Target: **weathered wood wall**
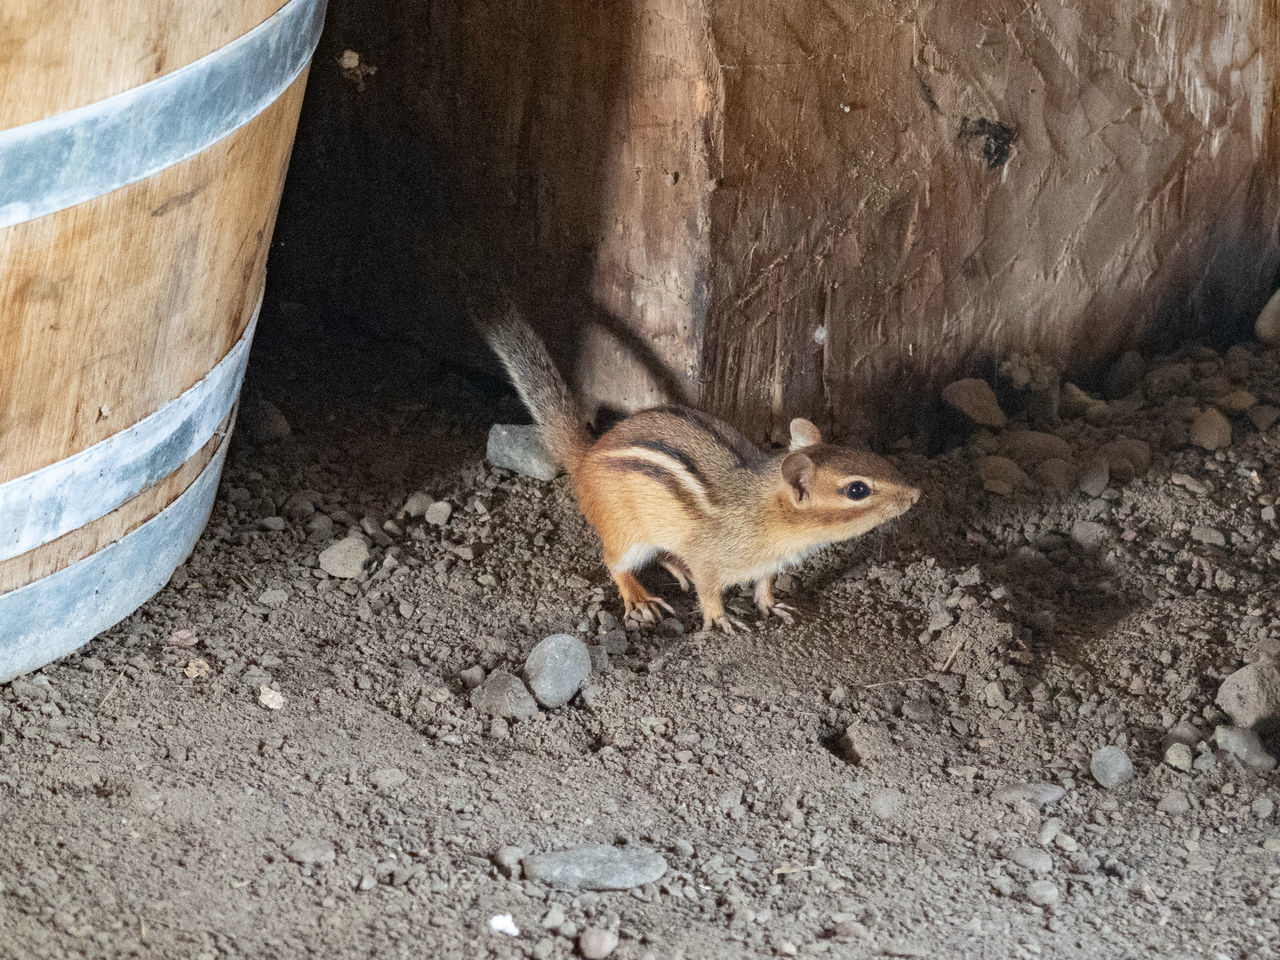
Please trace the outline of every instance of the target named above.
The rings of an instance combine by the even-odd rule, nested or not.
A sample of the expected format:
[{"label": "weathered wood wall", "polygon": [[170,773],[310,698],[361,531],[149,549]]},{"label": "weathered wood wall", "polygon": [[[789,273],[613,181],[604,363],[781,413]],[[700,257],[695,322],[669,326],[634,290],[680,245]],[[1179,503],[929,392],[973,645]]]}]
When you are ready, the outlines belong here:
[{"label": "weathered wood wall", "polygon": [[[325,305],[337,318],[372,318],[385,336],[413,338],[440,358],[464,361],[478,356],[461,320],[456,274],[506,277],[553,338],[556,350],[592,402],[629,408],[679,394],[706,404],[761,437],[799,413],[852,433],[902,407],[903,392],[1012,350],[1036,351],[1075,365],[1096,361],[1142,338],[1199,329],[1242,332],[1273,286],[1280,261],[1280,127],[1276,112],[1280,3],[1170,4],[1162,1],[790,0],[629,0],[517,2],[331,0],[329,27],[316,64],[271,275],[278,298]],[[345,48],[360,54],[359,69],[337,65]]]}]

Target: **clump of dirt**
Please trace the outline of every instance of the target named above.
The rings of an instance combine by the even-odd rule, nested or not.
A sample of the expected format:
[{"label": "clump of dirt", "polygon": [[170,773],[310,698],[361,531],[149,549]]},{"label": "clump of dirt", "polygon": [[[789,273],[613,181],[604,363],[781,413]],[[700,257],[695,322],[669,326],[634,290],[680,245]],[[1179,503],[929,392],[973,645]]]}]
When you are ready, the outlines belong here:
[{"label": "clump of dirt", "polygon": [[[1280,653],[1277,524],[1280,352],[1196,349],[1150,362],[1116,399],[1099,400],[1036,372],[1001,388],[1011,426],[976,432],[934,459],[905,452],[897,461],[926,491],[922,503],[892,528],[822,553],[778,585],[804,617],[731,637],[699,633],[696,605],[661,574],[653,582],[679,613],[646,630],[619,624],[618,601],[563,479],[547,484],[491,469],[482,461],[487,425],[517,413],[455,378],[423,391],[415,364],[366,351],[254,374],[292,424],[291,434],[263,447],[237,440],[207,533],[165,590],[135,615],[70,658],[0,689],[0,956],[343,956],[704,958],[778,956],[1275,956],[1280,938],[1280,847],[1274,741],[1264,727],[1258,753],[1227,747],[1232,721],[1214,702],[1223,678]],[[566,706],[498,717],[472,691],[498,670],[518,678],[533,645],[559,632],[587,643],[593,671]],[[535,854],[592,857],[593,844],[624,850],[638,871],[624,891],[556,889]],[[1196,418],[1212,407],[1230,420],[1230,445],[1210,452],[1189,442]],[[1089,770],[1097,749],[1116,746],[1133,764],[1104,789]]]}]

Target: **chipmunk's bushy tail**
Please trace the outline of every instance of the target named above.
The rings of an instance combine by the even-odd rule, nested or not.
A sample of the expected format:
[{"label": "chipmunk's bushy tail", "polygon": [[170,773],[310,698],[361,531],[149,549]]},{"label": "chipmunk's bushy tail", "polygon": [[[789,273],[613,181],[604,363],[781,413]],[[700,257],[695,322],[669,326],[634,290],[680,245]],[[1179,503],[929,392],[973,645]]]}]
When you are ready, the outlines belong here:
[{"label": "chipmunk's bushy tail", "polygon": [[556,367],[544,343],[512,304],[506,305],[492,318],[476,318],[477,325],[508,373],[519,395],[531,412],[547,450],[571,472],[594,441],[591,431],[581,417],[572,394]]}]

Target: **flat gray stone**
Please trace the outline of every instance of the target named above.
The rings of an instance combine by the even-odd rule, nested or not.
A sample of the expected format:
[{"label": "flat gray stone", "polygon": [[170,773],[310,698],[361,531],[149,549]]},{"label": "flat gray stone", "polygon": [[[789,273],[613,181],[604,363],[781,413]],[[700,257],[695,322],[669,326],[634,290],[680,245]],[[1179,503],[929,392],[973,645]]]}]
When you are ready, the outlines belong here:
[{"label": "flat gray stone", "polygon": [[547,708],[560,707],[569,701],[578,691],[591,672],[591,656],[585,644],[576,637],[568,634],[557,634],[540,641],[529,654],[523,672],[524,678],[538,703]]},{"label": "flat gray stone", "polygon": [[381,768],[372,772],[369,777],[369,782],[376,790],[383,791],[390,790],[405,783],[408,779],[407,773],[397,768]]},{"label": "flat gray stone", "polygon": [[1051,880],[1037,880],[1028,884],[1026,888],[1026,894],[1031,903],[1044,907],[1050,906],[1059,900],[1059,890]]},{"label": "flat gray stone", "polygon": [[1059,801],[1065,794],[1065,787],[1045,782],[1032,782],[1030,783],[1015,784],[997,788],[992,795],[994,800],[1016,806],[1021,803],[1027,803],[1036,808]]},{"label": "flat gray stone", "polygon": [[1266,751],[1259,736],[1255,731],[1232,726],[1220,726],[1215,729],[1213,736],[1214,743],[1220,750],[1233,756],[1248,768],[1264,772],[1272,770],[1277,766],[1277,758]]},{"label": "flat gray stone", "polygon": [[1090,771],[1096,781],[1105,788],[1116,787],[1132,779],[1134,775],[1134,768],[1126,753],[1121,748],[1114,746],[1103,746],[1092,753],[1090,764]]},{"label": "flat gray stone", "polygon": [[429,525],[444,527],[450,520],[453,510],[452,505],[445,501],[435,501],[424,511],[423,518]]},{"label": "flat gray stone", "polygon": [[357,537],[347,537],[326,548],[319,556],[319,567],[334,578],[349,579],[359,577],[370,557],[370,547]]},{"label": "flat gray stone", "polygon": [[1052,858],[1047,852],[1031,847],[1021,847],[1013,850],[1007,857],[1010,861],[1036,874],[1048,874],[1052,868]]},{"label": "flat gray stone", "polygon": [[559,465],[545,448],[535,425],[519,425],[495,424],[490,429],[487,445],[486,458],[492,466],[510,470],[522,475],[545,481],[553,480],[559,472]]},{"label": "flat gray stone", "polygon": [[1226,678],[1219,687],[1216,702],[1231,718],[1235,726],[1245,728],[1254,727],[1263,722],[1280,720],[1280,666],[1268,659],[1262,659],[1235,672]]},{"label": "flat gray stone", "polygon": [[284,852],[289,859],[303,866],[310,866],[333,862],[336,858],[336,852],[333,844],[326,840],[315,838],[300,838],[289,845]]},{"label": "flat gray stone", "polygon": [[632,847],[621,848],[600,844],[592,844],[527,856],[524,861],[525,878],[555,887],[570,890],[624,890],[655,882],[665,874],[668,865],[663,857],[650,850]]}]

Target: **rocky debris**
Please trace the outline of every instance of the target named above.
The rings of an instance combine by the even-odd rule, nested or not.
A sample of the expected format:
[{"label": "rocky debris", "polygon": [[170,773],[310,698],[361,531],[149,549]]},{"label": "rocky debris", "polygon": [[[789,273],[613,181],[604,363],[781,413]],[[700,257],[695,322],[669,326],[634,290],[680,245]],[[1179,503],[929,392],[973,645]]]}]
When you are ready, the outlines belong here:
[{"label": "rocky debris", "polygon": [[591,672],[592,660],[586,645],[576,637],[568,634],[557,634],[540,641],[529,654],[523,672],[524,679],[538,703],[547,708],[555,708],[565,705],[578,691]]},{"label": "rocky debris", "polygon": [[969,378],[955,381],[943,389],[942,398],[944,402],[964,415],[976,424],[996,429],[1002,429],[1008,420],[999,405],[993,390],[987,381],[977,378]]},{"label": "rocky debris", "polygon": [[491,427],[487,440],[486,458],[492,466],[508,470],[543,481],[549,481],[555,478],[559,472],[559,466],[546,449],[535,425],[520,425],[496,424]]},{"label": "rocky debris", "polygon": [[1077,482],[1078,490],[1092,497],[1099,497],[1108,487],[1110,480],[1110,467],[1106,458],[1102,456],[1097,456],[1087,461],[1080,474]]},{"label": "rocky debris", "polygon": [[1027,899],[1036,906],[1047,907],[1056,903],[1059,898],[1059,891],[1055,884],[1048,880],[1038,880],[1030,883],[1025,887]]},{"label": "rocky debris", "polygon": [[625,890],[655,882],[667,872],[667,862],[662,856],[650,850],[637,847],[617,847],[601,844],[592,844],[527,856],[523,863],[525,877],[533,881],[568,890]]},{"label": "rocky debris", "polygon": [[315,838],[299,838],[283,850],[288,859],[305,867],[309,867],[334,862],[336,858],[336,851],[333,843],[326,840]]},{"label": "rocky debris", "polygon": [[1157,811],[1177,816],[1184,814],[1190,810],[1189,798],[1185,792],[1178,790],[1171,790],[1163,796],[1157,804]]},{"label": "rocky debris", "polygon": [[432,503],[432,498],[426,493],[422,491],[416,491],[410,495],[395,516],[401,519],[423,518]]},{"label": "rocky debris", "polygon": [[443,501],[437,501],[430,504],[423,515],[425,522],[433,526],[442,527],[448,524],[454,510],[450,503]]},{"label": "rocky debris", "polygon": [[982,457],[976,464],[977,470],[983,481],[984,489],[991,493],[1001,496],[1009,496],[1017,489],[1034,487],[1029,476],[1012,460],[1002,456],[993,456]]},{"label": "rocky debris", "polygon": [[1194,444],[1210,452],[1230,447],[1232,439],[1231,425],[1225,416],[1215,408],[1210,407],[1199,414],[1190,427],[1190,440]]},{"label": "rocky debris", "polygon": [[1260,820],[1268,820],[1276,810],[1276,803],[1269,797],[1260,797],[1252,803],[1250,808],[1252,813]]},{"label": "rocky debris", "polygon": [[1135,350],[1127,350],[1112,365],[1104,378],[1103,393],[1109,399],[1118,399],[1126,397],[1135,392],[1142,383],[1145,370],[1145,362],[1141,354]]},{"label": "rocky debris", "polygon": [[1071,540],[1085,550],[1095,551],[1101,548],[1107,541],[1110,535],[1107,527],[1103,524],[1096,521],[1080,520],[1073,524],[1070,533]]},{"label": "rocky debris", "polygon": [[870,800],[870,808],[873,815],[884,820],[896,820],[902,813],[905,803],[905,798],[899,790],[888,788],[882,788],[873,793]]},{"label": "rocky debris", "polygon": [[349,536],[331,545],[320,553],[318,562],[321,570],[333,577],[340,579],[353,579],[362,575],[371,555],[370,546],[362,539],[355,536]]},{"label": "rocky debris", "polygon": [[1237,759],[1248,768],[1264,772],[1272,770],[1277,766],[1277,758],[1268,753],[1256,731],[1229,726],[1218,726],[1213,733],[1214,744],[1221,750]]},{"label": "rocky debris", "polygon": [[1102,786],[1109,789],[1120,785],[1132,779],[1134,775],[1134,768],[1128,756],[1121,748],[1114,746],[1105,746],[1093,751],[1090,762],[1090,771],[1095,780]]},{"label": "rocky debris", "polygon": [[374,770],[369,777],[369,782],[374,789],[383,792],[391,790],[407,782],[408,776],[404,771],[398,768],[388,767]]},{"label": "rocky debris", "polygon": [[578,940],[578,948],[584,960],[602,960],[612,954],[619,944],[619,938],[616,932],[588,925],[581,933]]},{"label": "rocky debris", "polygon": [[1164,763],[1173,769],[1183,772],[1191,772],[1194,756],[1191,746],[1180,742],[1175,742],[1167,745],[1164,750],[1162,758]]},{"label": "rocky debris", "polygon": [[1280,665],[1268,658],[1259,660],[1234,672],[1223,681],[1217,693],[1216,702],[1238,727],[1252,728],[1270,721],[1280,722]]},{"label": "rocky debris", "polygon": [[472,707],[482,714],[507,719],[526,719],[535,715],[538,711],[537,703],[519,678],[507,671],[499,669],[490,673],[481,684],[472,690],[470,700]]},{"label": "rocky debris", "polygon": [[860,723],[855,723],[846,728],[839,741],[839,746],[846,759],[855,764],[863,764],[889,754],[892,749],[892,741],[888,731],[881,727]]},{"label": "rocky debris", "polygon": [[1052,859],[1049,853],[1032,847],[1019,847],[1010,852],[1008,859],[1012,862],[1036,874],[1048,874],[1052,869]]},{"label": "rocky debris", "polygon": [[274,444],[288,437],[291,433],[291,428],[287,419],[276,405],[253,392],[247,392],[242,402],[237,420],[251,441],[260,446]]},{"label": "rocky debris", "polygon": [[992,795],[996,801],[1015,806],[1024,803],[1036,808],[1057,802],[1065,795],[1065,788],[1056,784],[1041,782],[1032,782],[1004,786],[996,789]]},{"label": "rocky debris", "polygon": [[479,665],[472,666],[459,672],[459,678],[468,690],[473,690],[478,687],[484,682],[485,676],[485,672],[483,667]]},{"label": "rocky debris", "polygon": [[286,702],[284,695],[278,690],[270,686],[264,684],[259,687],[258,698],[259,704],[265,708],[275,711],[282,710]]},{"label": "rocky debris", "polygon": [[1280,290],[1277,290],[1269,299],[1260,312],[1255,322],[1255,336],[1260,343],[1271,346],[1280,344]]}]

